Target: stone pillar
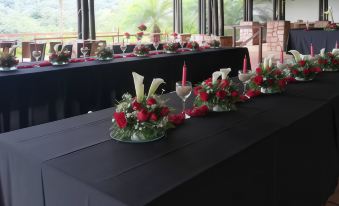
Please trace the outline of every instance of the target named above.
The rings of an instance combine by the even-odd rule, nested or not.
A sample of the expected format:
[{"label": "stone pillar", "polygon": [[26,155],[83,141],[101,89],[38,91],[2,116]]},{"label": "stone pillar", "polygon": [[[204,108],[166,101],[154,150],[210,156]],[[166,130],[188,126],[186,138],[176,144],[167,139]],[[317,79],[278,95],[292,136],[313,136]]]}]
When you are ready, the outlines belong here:
[{"label": "stone pillar", "polygon": [[[255,33],[259,31],[259,28],[249,28],[247,29],[240,29],[240,37],[239,41],[244,42],[253,36]],[[258,26],[260,25],[259,22],[247,21],[243,21],[239,23],[241,24],[239,25],[244,26]],[[259,35],[253,39],[248,42],[247,45],[258,45],[259,43]]]},{"label": "stone pillar", "polygon": [[284,49],[285,49],[287,41],[288,35],[288,33],[290,29],[290,22],[288,21],[271,21],[267,22],[267,32],[266,41],[268,50],[273,51],[280,51],[281,47]]}]

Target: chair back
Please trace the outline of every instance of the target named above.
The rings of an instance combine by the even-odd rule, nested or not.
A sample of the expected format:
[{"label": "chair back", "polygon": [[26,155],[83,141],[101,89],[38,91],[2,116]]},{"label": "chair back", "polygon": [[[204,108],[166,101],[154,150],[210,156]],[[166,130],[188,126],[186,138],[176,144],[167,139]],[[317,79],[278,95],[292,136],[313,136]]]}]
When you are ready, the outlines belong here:
[{"label": "chair back", "polygon": [[[0,51],[6,53],[8,53],[11,47],[16,44],[16,41],[1,41],[0,44]],[[15,49],[14,52],[14,56],[16,52],[16,51]]]},{"label": "chair back", "polygon": [[102,44],[106,45],[106,41],[104,40],[97,40],[99,41],[94,41],[92,42],[92,46],[90,54],[90,56],[96,56],[96,53],[99,47],[99,44],[104,43]]},{"label": "chair back", "polygon": [[[78,58],[82,57],[81,48],[83,47],[83,43],[81,42],[76,42],[76,48],[77,46],[76,53],[76,58]],[[88,41],[86,40],[84,44],[85,44],[85,48],[86,46],[89,50],[89,52],[85,55],[87,56],[91,54],[92,46],[92,41]]]},{"label": "chair back", "polygon": [[56,46],[54,45],[61,44],[61,42],[49,42],[50,50],[49,48],[49,53],[54,53],[55,51],[54,47]]},{"label": "chair back", "polygon": [[32,52],[36,50],[41,51],[41,57],[37,60],[39,61],[43,61],[45,59],[45,55],[46,43],[31,43],[29,44],[30,52],[30,58],[32,62],[35,61],[36,61],[32,54]]}]

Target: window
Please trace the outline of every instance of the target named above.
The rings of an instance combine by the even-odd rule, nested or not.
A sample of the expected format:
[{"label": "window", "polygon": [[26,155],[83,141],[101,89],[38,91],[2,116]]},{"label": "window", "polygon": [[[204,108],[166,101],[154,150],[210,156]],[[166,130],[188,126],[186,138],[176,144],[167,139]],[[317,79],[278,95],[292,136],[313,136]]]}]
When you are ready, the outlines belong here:
[{"label": "window", "polygon": [[199,32],[198,23],[199,25],[199,4],[198,0],[183,0],[183,33],[185,33],[198,34]]},{"label": "window", "polygon": [[292,22],[296,22],[299,20],[303,20],[304,22],[308,21],[310,22],[317,21],[319,17],[319,1],[317,0],[286,0],[286,12],[285,19]]},{"label": "window", "polygon": [[263,23],[268,21],[272,21],[273,17],[273,0],[254,0],[253,3],[253,20],[258,22]]}]

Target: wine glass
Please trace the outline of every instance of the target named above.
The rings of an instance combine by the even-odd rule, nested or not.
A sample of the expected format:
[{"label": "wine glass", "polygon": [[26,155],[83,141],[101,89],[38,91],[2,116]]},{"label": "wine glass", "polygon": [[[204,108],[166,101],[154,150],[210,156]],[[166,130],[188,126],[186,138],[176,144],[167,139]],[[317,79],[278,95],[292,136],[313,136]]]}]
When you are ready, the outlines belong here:
[{"label": "wine glass", "polygon": [[[33,58],[34,56],[35,62],[38,62],[40,57],[41,57],[42,54],[41,51],[34,50],[32,53]],[[37,63],[35,66],[36,67],[40,67]]]},{"label": "wine glass", "polygon": [[120,49],[121,49],[123,53],[123,57],[126,57],[125,52],[127,49],[127,44],[123,43],[121,44],[120,45]]},{"label": "wine glass", "polygon": [[153,43],[153,45],[156,50],[156,52],[158,52],[158,48],[160,44],[161,43],[157,40],[156,39]]},{"label": "wine glass", "polygon": [[80,50],[83,55],[84,60],[86,63],[87,59],[86,61],[86,56],[89,51],[89,48],[85,46],[83,46]]},{"label": "wine glass", "polygon": [[244,88],[243,91],[243,95],[247,96],[246,94],[247,90],[247,86],[252,76],[252,72],[251,71],[247,71],[244,73],[243,71],[239,71],[238,76],[239,80],[243,83]]},{"label": "wine glass", "polygon": [[190,117],[190,116],[186,114],[185,109],[185,103],[187,99],[191,94],[192,90],[192,86],[191,82],[186,81],[184,85],[183,84],[182,82],[177,82],[176,85],[176,94],[181,98],[183,103],[182,108],[182,113],[185,114],[185,119],[191,118]]}]

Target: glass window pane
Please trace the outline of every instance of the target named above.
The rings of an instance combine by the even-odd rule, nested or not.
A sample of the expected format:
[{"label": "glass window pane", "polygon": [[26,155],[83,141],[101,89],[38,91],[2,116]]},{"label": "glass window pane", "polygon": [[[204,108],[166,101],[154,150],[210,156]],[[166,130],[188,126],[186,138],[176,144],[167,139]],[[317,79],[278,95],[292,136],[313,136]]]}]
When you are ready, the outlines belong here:
[{"label": "glass window pane", "polygon": [[199,33],[198,25],[199,23],[199,4],[198,0],[183,0],[183,32],[186,33],[196,34]]},{"label": "glass window pane", "polygon": [[[329,7],[332,7],[334,22],[339,22],[339,0],[328,0],[328,3]],[[331,20],[330,18],[329,20]]]},{"label": "glass window pane", "polygon": [[273,0],[254,0],[253,3],[253,20],[262,23],[269,21],[271,21],[273,18]]},{"label": "glass window pane", "polygon": [[292,22],[296,22],[299,20],[303,20],[304,22],[308,21],[313,22],[313,21],[317,21],[319,16],[319,0],[286,0],[286,10],[285,19]]}]

